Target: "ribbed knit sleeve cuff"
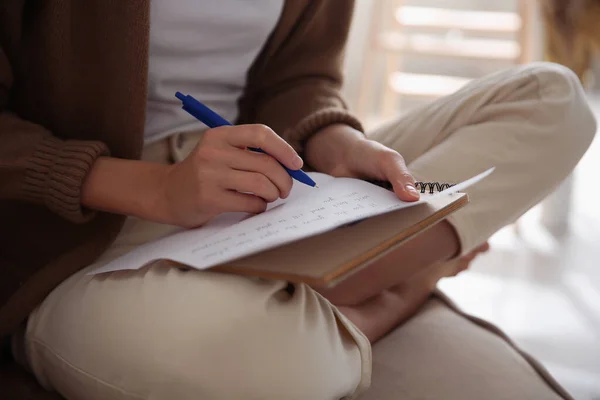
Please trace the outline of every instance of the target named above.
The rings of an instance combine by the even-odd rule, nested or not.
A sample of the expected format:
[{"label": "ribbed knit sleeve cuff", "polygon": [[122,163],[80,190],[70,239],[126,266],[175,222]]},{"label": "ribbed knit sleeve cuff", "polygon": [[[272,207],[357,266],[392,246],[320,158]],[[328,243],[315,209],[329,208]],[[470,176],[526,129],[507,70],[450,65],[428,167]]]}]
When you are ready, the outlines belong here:
[{"label": "ribbed knit sleeve cuff", "polygon": [[309,138],[320,130],[330,125],[337,124],[345,124],[363,133],[364,129],[359,120],[347,111],[337,108],[330,108],[318,111],[301,120],[296,126],[284,135],[285,140],[300,154],[303,154],[305,143]]},{"label": "ribbed knit sleeve cuff", "polygon": [[97,158],[109,154],[107,146],[101,142],[93,141],[79,141],[73,140],[63,141],[54,137],[48,137],[43,140],[34,151],[29,161],[26,171],[23,192],[27,198],[33,202],[45,204],[50,210],[72,222],[81,223],[90,220],[94,215],[93,211],[82,207],[81,202],[82,186],[85,178]]}]

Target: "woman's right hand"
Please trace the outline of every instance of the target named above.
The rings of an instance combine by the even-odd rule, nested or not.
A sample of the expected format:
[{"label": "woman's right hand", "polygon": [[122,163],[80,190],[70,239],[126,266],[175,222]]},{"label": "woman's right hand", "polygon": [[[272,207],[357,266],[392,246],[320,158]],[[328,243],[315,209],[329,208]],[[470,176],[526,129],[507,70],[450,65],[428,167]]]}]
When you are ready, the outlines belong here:
[{"label": "woman's right hand", "polygon": [[[201,225],[216,215],[227,212],[236,212],[259,213],[264,211],[268,203],[288,196],[292,187],[292,179],[279,162],[291,169],[296,170],[302,167],[303,161],[289,144],[269,128],[262,125],[241,125],[219,127],[206,131],[195,148],[186,159],[181,162],[170,166],[161,189],[163,194],[160,206],[167,219],[180,226],[193,227]],[[263,149],[267,154],[247,150],[248,147]]]},{"label": "woman's right hand", "polygon": [[[168,165],[106,157],[99,158],[86,178],[81,195],[83,205],[93,209],[134,216],[152,221],[189,228],[201,226],[210,219],[222,213],[229,212],[259,213],[265,210],[267,203],[289,196],[293,181],[281,164],[293,170],[301,169],[303,162],[294,149],[271,129],[262,125],[249,125],[227,126],[207,130],[189,156],[179,163]],[[262,148],[267,154],[247,150],[247,148]]]}]

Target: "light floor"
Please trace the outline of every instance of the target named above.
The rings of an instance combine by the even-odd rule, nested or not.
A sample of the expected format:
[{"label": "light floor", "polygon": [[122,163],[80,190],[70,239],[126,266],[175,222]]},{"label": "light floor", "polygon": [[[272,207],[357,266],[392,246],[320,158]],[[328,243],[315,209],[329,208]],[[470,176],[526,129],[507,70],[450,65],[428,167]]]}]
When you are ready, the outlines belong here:
[{"label": "light floor", "polygon": [[[557,379],[577,400],[600,400],[600,133],[574,174],[572,204],[569,220],[571,225],[565,235],[552,235],[540,222],[542,207],[533,208],[516,226],[507,227],[494,236],[490,242],[492,250],[474,262],[470,270],[454,278],[441,281],[439,287],[468,312],[481,317],[498,325],[524,349],[540,360]],[[600,100],[595,98],[591,100],[600,122]]]}]

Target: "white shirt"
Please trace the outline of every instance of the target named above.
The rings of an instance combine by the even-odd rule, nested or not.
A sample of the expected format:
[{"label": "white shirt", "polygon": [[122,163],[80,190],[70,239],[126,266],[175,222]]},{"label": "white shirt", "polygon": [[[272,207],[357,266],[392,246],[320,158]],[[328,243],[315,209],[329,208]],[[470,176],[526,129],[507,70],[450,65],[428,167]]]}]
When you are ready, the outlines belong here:
[{"label": "white shirt", "polygon": [[177,91],[191,95],[232,123],[238,116],[237,102],[246,84],[247,72],[278,22],[285,0],[152,0],[151,8],[148,88],[145,133],[146,143],[162,139],[176,132],[207,129],[203,124],[181,109],[181,102],[174,96]]}]

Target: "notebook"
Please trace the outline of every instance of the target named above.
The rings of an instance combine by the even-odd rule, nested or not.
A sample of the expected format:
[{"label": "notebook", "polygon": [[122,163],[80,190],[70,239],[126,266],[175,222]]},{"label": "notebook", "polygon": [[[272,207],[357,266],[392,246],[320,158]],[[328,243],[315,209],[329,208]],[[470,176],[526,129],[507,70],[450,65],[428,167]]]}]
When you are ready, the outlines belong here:
[{"label": "notebook", "polygon": [[419,201],[403,202],[390,190],[379,184],[351,178],[336,178],[320,173],[308,173],[320,188],[314,188],[294,182],[290,196],[270,204],[265,212],[257,215],[238,213],[228,213],[219,216],[200,228],[180,231],[147,243],[89,273],[98,274],[121,270],[139,269],[159,260],[165,260],[175,265],[183,265],[201,270],[208,269],[271,279],[277,279],[323,286],[331,286],[372,262],[397,246],[434,225],[468,204],[468,195],[462,191],[493,173],[493,168],[458,184],[445,184],[434,182],[420,182],[416,184],[422,193]]}]

